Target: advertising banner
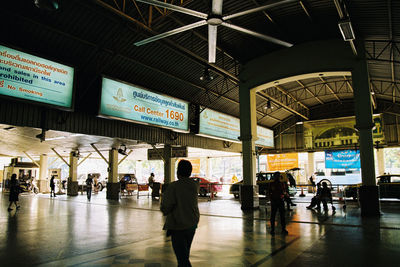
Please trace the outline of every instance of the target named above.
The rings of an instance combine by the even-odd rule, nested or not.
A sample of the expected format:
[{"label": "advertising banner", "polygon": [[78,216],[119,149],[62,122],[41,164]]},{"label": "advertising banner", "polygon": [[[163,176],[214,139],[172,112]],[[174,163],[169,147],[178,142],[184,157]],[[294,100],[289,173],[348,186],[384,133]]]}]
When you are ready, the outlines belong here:
[{"label": "advertising banner", "polygon": [[199,134],[204,135],[216,137],[221,139],[225,139],[236,142],[240,142],[238,138],[240,135],[240,120],[232,116],[228,115],[210,109],[206,109],[201,112],[200,117]]},{"label": "advertising banner", "polygon": [[140,123],[149,124],[169,128],[180,131],[188,131],[189,127],[188,122],[188,102],[171,97],[151,92],[147,90],[125,83],[103,77],[102,82],[102,89],[99,115],[118,119],[134,121]]},{"label": "advertising banner", "polygon": [[359,169],[360,167],[360,154],[359,150],[341,150],[339,151],[325,151],[325,162],[326,168],[335,169]]},{"label": "advertising banner", "polygon": [[[240,134],[240,121],[238,118],[228,115],[210,109],[206,109],[201,112],[200,119],[199,134],[218,138],[236,142],[240,142],[239,138]],[[273,131],[269,129],[259,126],[257,126],[257,135],[258,139],[255,141],[255,145],[269,147],[274,147]]]},{"label": "advertising banner", "polygon": [[286,154],[273,154],[267,155],[268,172],[269,171],[284,171],[290,169],[299,167],[298,166],[298,154],[296,153],[288,153]]},{"label": "advertising banner", "polygon": [[192,167],[192,175],[199,175],[201,171],[201,166],[200,161],[201,163],[200,159],[189,159],[190,163],[191,161]]},{"label": "advertising banner", "polygon": [[255,141],[255,145],[258,146],[270,147],[273,148],[274,146],[274,138],[273,131],[269,129],[259,126],[257,126],[257,135],[258,139]]},{"label": "advertising banner", "polygon": [[[330,148],[348,146],[353,146],[357,144],[359,137],[357,132],[354,127],[356,123],[355,116],[349,117],[312,121],[303,122],[304,134],[304,143],[306,149],[325,148]],[[373,138],[374,142],[379,141],[382,145],[384,142],[383,125],[382,120],[380,115],[373,115],[373,121],[375,125],[373,132]]]},{"label": "advertising banner", "polygon": [[0,94],[6,96],[18,98],[57,106],[68,109],[72,109],[72,104],[74,81],[74,68],[38,57],[16,50],[0,45]]}]

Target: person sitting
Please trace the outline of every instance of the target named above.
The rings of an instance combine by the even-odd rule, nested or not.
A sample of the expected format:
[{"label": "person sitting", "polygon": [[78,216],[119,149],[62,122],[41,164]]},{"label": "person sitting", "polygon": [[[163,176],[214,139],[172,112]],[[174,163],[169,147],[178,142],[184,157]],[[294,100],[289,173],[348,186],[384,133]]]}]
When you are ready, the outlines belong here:
[{"label": "person sitting", "polygon": [[320,199],[321,191],[322,187],[321,189],[321,184],[319,183],[317,183],[317,190],[316,194],[311,200],[311,201],[310,205],[305,208],[310,209],[312,209],[313,207],[317,207],[315,208],[320,209]]},{"label": "person sitting", "polygon": [[324,209],[325,212],[329,211],[328,210],[328,204],[327,206],[328,200],[331,204],[332,202],[332,198],[331,189],[329,188],[328,187],[326,182],[323,182],[322,185],[321,193],[320,197],[320,201],[322,202]]}]

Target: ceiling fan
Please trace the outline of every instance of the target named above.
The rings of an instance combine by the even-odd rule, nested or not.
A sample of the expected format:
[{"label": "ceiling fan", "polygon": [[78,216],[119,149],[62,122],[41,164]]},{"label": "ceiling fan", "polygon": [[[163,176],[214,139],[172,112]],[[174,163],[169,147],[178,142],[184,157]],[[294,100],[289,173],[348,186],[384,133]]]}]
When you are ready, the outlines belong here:
[{"label": "ceiling fan", "polygon": [[200,18],[203,20],[166,32],[159,34],[135,43],[136,46],[140,46],[154,41],[180,33],[189,30],[202,26],[208,25],[208,36],[209,52],[208,59],[209,63],[215,63],[216,53],[217,29],[218,26],[224,26],[262,39],[273,43],[287,47],[291,47],[293,44],[286,42],[270,36],[266,35],[225,22],[231,19],[281,5],[297,1],[298,0],[285,0],[265,5],[255,8],[229,15],[223,16],[222,13],[223,0],[212,0],[212,6],[210,15],[204,13],[171,4],[154,0],[136,0],[136,2],[140,2],[160,7]]}]

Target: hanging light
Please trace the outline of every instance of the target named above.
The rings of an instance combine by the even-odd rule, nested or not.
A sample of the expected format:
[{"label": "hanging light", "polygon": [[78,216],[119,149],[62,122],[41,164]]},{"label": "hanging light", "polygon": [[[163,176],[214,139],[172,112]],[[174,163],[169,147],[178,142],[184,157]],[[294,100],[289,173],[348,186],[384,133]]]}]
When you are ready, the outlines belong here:
[{"label": "hanging light", "polygon": [[59,9],[59,1],[61,0],[34,0],[34,2],[35,6],[41,9],[43,9],[49,11],[54,11]]},{"label": "hanging light", "polygon": [[210,73],[209,69],[206,67],[204,70],[203,74],[204,75],[200,76],[200,80],[203,81],[210,81],[214,79],[214,78]]}]

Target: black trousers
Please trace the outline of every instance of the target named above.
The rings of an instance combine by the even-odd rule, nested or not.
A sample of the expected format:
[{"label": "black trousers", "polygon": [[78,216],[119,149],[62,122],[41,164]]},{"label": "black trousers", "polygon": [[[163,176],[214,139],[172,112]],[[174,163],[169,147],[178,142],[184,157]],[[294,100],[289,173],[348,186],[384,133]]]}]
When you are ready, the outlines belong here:
[{"label": "black trousers", "polygon": [[280,220],[282,229],[285,229],[286,227],[285,214],[284,201],[281,199],[271,199],[271,218],[270,216],[271,229],[275,229],[275,217],[278,210],[280,215]]},{"label": "black trousers", "polygon": [[88,186],[87,189],[87,199],[90,200],[91,198],[92,186]]},{"label": "black trousers", "polygon": [[185,230],[171,230],[171,236],[172,244],[178,263],[178,267],[191,267],[191,264],[189,260],[191,246],[195,232],[195,229],[189,229]]}]

